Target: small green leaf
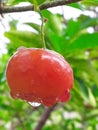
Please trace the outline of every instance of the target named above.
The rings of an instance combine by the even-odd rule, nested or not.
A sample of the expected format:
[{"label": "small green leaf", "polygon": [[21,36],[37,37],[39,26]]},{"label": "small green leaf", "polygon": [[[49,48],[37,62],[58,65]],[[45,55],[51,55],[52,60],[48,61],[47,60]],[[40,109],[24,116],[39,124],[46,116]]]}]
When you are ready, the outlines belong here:
[{"label": "small green leaf", "polygon": [[75,21],[72,19],[70,20],[69,21],[67,27],[65,31],[65,36],[69,38],[69,39],[73,37],[75,37],[75,36],[80,30],[81,23],[77,21]]}]

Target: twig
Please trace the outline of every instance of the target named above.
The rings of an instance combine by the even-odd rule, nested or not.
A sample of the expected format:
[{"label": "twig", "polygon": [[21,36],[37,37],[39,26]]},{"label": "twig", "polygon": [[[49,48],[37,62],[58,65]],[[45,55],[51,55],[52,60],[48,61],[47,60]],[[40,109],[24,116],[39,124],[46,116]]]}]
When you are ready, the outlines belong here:
[{"label": "twig", "polygon": [[[83,0],[59,0],[61,1],[49,2],[43,3],[43,4],[39,6],[40,10],[49,9],[47,8],[54,7],[64,5],[65,5],[77,2],[81,1]],[[6,13],[10,13],[19,12],[30,11],[34,11],[34,6],[32,5],[30,5],[28,6],[14,7],[5,7],[1,9],[0,10],[0,14],[3,13],[3,14]]]},{"label": "twig", "polygon": [[52,106],[54,107],[45,108],[44,112],[41,117],[35,129],[33,130],[42,130],[42,128],[46,122],[49,117],[51,113],[54,109],[56,105]]}]

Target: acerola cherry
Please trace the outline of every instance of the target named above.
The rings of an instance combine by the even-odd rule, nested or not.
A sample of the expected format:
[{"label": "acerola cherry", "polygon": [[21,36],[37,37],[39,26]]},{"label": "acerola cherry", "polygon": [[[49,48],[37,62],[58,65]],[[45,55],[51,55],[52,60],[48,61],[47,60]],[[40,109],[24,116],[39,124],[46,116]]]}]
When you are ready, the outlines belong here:
[{"label": "acerola cherry", "polygon": [[58,102],[65,102],[69,99],[70,95],[70,92],[69,92],[72,88],[74,79],[73,76],[73,72],[71,67],[70,66],[61,55],[53,51],[45,49],[31,48],[22,48],[24,49],[19,49],[11,58],[7,66],[6,73],[7,81],[11,91],[11,95],[12,97],[17,99],[18,98],[24,100],[28,102],[35,102],[40,103],[46,106],[51,106]]}]

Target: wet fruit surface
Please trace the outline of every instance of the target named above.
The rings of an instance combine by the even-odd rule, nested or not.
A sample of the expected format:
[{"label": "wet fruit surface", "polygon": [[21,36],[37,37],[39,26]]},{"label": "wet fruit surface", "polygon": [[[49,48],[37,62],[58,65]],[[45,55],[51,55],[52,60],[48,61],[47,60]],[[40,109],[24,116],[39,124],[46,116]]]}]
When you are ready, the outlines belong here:
[{"label": "wet fruit surface", "polygon": [[18,99],[16,98],[22,99],[28,102],[34,102],[41,103],[47,106],[51,106],[58,102],[65,102],[69,99],[70,95],[70,90],[72,89],[73,81],[73,74],[72,70],[70,66],[60,54],[56,53],[53,51],[45,49],[29,48],[31,49],[25,48],[21,48],[23,49],[20,49],[13,55],[9,61],[6,71],[6,75],[8,84],[10,88],[11,94],[12,97]]}]

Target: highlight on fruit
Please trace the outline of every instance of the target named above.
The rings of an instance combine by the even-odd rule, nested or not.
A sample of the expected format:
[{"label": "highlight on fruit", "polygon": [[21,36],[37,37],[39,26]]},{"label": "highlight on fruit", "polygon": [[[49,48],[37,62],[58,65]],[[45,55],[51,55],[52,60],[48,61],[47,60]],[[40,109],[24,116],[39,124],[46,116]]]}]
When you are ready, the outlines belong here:
[{"label": "highlight on fruit", "polygon": [[16,99],[21,99],[29,103],[29,104],[37,106],[37,105],[42,104],[46,106],[51,106],[57,103],[58,102],[66,102],[69,100],[70,96],[70,91],[72,88],[74,80],[72,68],[71,67],[64,58],[64,57],[57,53],[51,50],[38,48],[20,48],[22,49],[18,49],[15,54],[11,57],[8,63],[6,70],[6,77],[10,91],[11,96]]}]

